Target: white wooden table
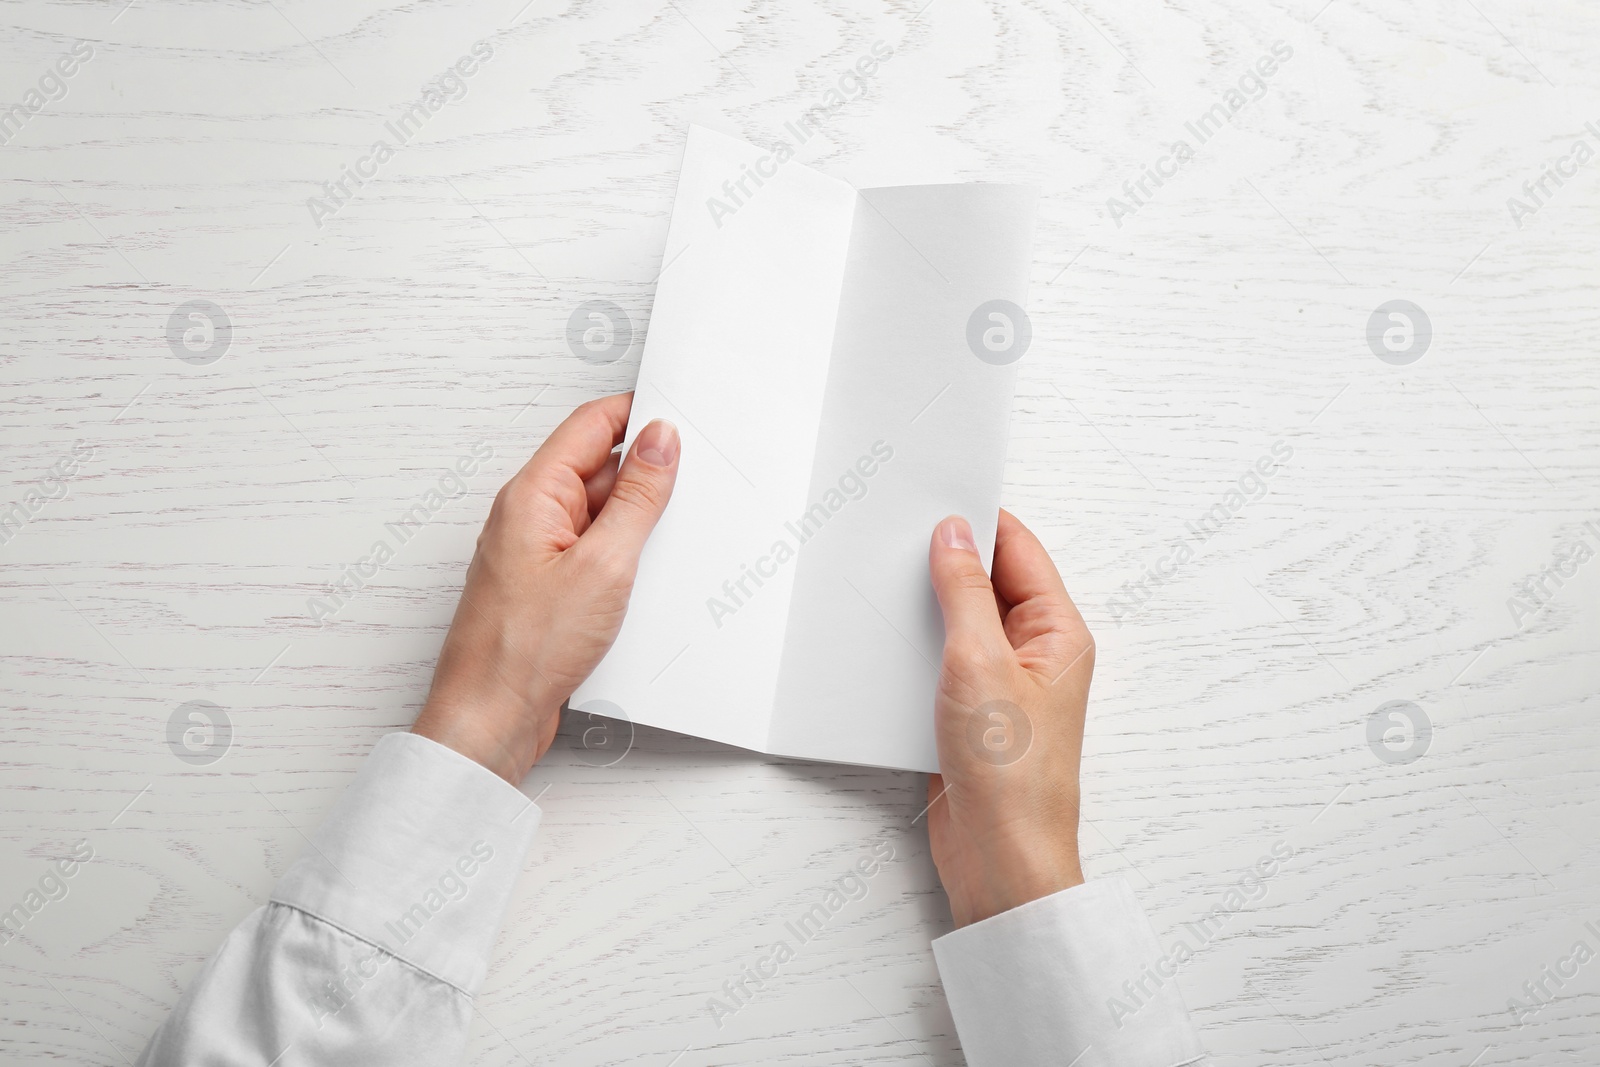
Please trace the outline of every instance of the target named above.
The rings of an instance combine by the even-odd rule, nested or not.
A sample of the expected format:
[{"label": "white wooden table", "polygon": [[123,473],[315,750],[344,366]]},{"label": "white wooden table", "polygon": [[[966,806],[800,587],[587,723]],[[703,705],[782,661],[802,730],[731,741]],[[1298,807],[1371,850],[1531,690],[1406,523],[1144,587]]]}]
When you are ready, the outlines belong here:
[{"label": "white wooden table", "polygon": [[[0,628],[0,908],[26,900],[51,860],[87,840],[96,857],[1,950],[0,1061],[112,1065],[131,1060],[224,933],[259,903],[377,738],[415,716],[480,520],[498,486],[576,402],[630,385],[649,318],[683,134],[691,119],[771,144],[881,40],[894,55],[848,91],[797,157],[858,184],[1029,179],[1043,189],[1030,308],[1036,337],[1021,368],[1005,497],[1050,547],[1101,644],[1085,760],[1085,867],[1132,881],[1165,943],[1202,943],[1180,980],[1217,1063],[1249,1065],[1566,1065],[1600,1057],[1600,961],[1549,982],[1580,939],[1599,952],[1600,688],[1600,561],[1562,562],[1574,541],[1600,548],[1599,159],[1576,160],[1575,140],[1600,150],[1600,12],[1577,0],[1400,5],[1367,0],[881,4],[601,3],[53,2],[0,7],[0,105],[40,103],[10,117],[0,155],[4,493]],[[525,786],[548,814],[480,1001],[471,1064],[962,1063],[927,943],[950,923],[927,850],[918,775],[784,762],[641,728],[628,756],[609,768],[581,759],[570,730]],[[748,1006],[719,1029],[706,1005],[820,890],[880,838],[898,859]],[[316,626],[306,606],[478,443],[495,456],[334,618]],[[577,359],[563,337],[572,309],[599,298],[628,311],[636,344],[608,366]],[[380,163],[371,145],[479,41],[490,55]],[[1384,316],[1369,341],[1373,312],[1394,299],[1422,309],[1432,338]],[[1235,887],[1273,847],[1293,856],[1271,880]],[[230,730],[183,729],[195,700],[216,705]],[[1518,1019],[1507,1003],[1541,978],[1554,998]],[[1518,586],[1561,567],[1537,605]]]}]

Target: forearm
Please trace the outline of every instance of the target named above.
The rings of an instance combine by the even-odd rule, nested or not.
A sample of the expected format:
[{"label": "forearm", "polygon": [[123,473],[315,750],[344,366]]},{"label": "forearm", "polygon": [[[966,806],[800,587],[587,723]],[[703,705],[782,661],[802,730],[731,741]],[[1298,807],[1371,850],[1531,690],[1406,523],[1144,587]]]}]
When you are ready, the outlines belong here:
[{"label": "forearm", "polygon": [[1077,1067],[1176,1067],[1198,1061],[1205,1053],[1172,974],[1158,974],[1169,957],[1161,951],[1146,915],[1121,878],[1094,881],[1044,897],[953,932],[933,942],[934,953],[963,1048],[970,1067],[1029,1067],[1046,1064]]},{"label": "forearm", "polygon": [[236,928],[192,983],[146,1049],[141,1065],[206,1063],[292,1067],[297,1064],[356,1063],[432,1067],[459,1059],[472,1014],[470,1001],[483,978],[497,932],[540,819],[540,809],[483,768],[424,738],[397,733],[384,738],[311,841],[311,846],[273,889],[268,903]]}]

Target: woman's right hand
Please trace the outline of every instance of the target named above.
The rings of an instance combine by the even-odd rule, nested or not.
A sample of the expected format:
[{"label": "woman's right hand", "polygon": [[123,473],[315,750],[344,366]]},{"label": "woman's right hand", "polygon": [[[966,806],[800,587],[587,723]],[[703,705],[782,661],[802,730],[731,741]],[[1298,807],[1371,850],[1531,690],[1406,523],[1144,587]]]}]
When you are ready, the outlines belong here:
[{"label": "woman's right hand", "polygon": [[1018,519],[1000,511],[992,580],[985,572],[967,521],[955,515],[936,527],[930,548],[930,572],[945,621],[946,635],[935,708],[940,774],[930,776],[928,820],[932,853],[958,928],[1084,882],[1078,854],[1079,768],[1088,693],[1094,665],[1094,641],[1043,545]]}]

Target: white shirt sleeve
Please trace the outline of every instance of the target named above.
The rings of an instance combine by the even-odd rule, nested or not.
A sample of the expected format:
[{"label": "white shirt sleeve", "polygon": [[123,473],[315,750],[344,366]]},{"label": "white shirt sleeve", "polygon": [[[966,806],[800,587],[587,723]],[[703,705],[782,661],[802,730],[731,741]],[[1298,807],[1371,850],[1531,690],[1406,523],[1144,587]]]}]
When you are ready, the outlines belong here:
[{"label": "white shirt sleeve", "polygon": [[[297,1067],[326,1064],[384,1067],[438,1067],[461,1061],[478,988],[542,813],[526,796],[466,757],[415,734],[397,733],[382,738],[301,857],[274,888],[267,905],[248,916],[207,962],[141,1056],[138,1067]],[[1204,1054],[1147,918],[1121,879],[1071,888],[945,935],[932,944],[969,1067],[1182,1067]]]},{"label": "white shirt sleeve", "polygon": [[1122,879],[1109,879],[1090,882],[1031,902],[954,931],[932,942],[936,961],[969,1067],[1177,1067],[1198,1062],[1205,1054],[1175,982],[1177,961],[1162,952],[1147,917]]},{"label": "white shirt sleeve", "polygon": [[318,1064],[436,1067],[461,1061],[472,1014],[471,998],[482,980],[514,886],[542,814],[522,793],[461,754],[415,734],[396,733],[382,738],[311,841],[311,847],[280,880],[265,906],[249,915],[211,958],[154,1035],[138,1067],[205,1064],[209,1067],[297,1067]]}]

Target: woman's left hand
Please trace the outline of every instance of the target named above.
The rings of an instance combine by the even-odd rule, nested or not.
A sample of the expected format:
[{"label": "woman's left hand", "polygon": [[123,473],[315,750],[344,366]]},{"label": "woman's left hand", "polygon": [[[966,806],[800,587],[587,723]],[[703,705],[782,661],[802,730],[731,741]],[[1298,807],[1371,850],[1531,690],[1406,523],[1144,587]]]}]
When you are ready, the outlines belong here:
[{"label": "woman's left hand", "polygon": [[642,429],[625,461],[612,452],[623,438],[633,398],[630,392],[598,399],[577,407],[498,494],[480,536],[460,600],[437,664],[429,697],[412,731],[459,751],[516,785],[552,744],[563,704],[600,661],[620,630],[644,542],[665,509],[675,481],[681,442],[672,423],[657,419]]}]

